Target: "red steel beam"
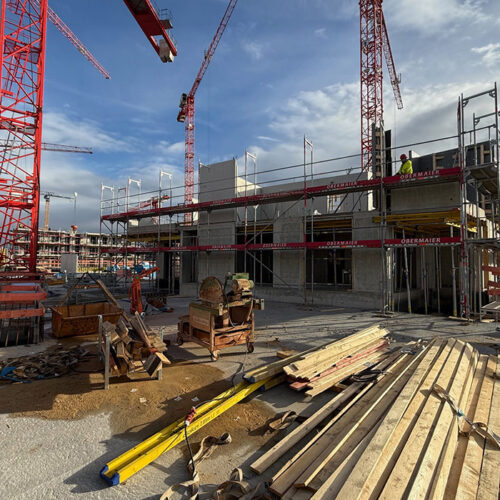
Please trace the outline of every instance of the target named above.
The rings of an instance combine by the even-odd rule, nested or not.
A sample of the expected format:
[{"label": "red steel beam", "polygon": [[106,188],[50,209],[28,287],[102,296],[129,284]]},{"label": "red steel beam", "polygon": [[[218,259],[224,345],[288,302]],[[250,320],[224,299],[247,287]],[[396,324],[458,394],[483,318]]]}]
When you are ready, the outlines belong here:
[{"label": "red steel beam", "polygon": [[0,310],[0,319],[10,319],[23,318],[43,316],[46,310],[42,307],[41,308],[31,309],[2,310]]},{"label": "red steel beam", "polygon": [[45,291],[40,292],[34,292],[30,293],[26,292],[15,293],[15,292],[0,293],[0,303],[26,303],[43,300],[47,298],[47,295]]},{"label": "red steel beam", "polygon": [[[187,252],[200,251],[204,252],[221,251],[240,251],[265,250],[295,250],[304,248],[317,250],[318,249],[328,249],[333,248],[337,249],[368,248],[382,248],[382,240],[376,239],[374,240],[353,240],[333,241],[319,242],[321,241],[309,242],[269,243],[243,245],[245,244],[203,245],[160,247],[143,247],[101,248],[102,253],[117,254],[122,253],[139,254],[165,252]],[[405,247],[438,246],[456,245],[460,244],[460,237],[425,237],[421,238],[384,239],[384,247]]]},{"label": "red steel beam", "polygon": [[124,2],[137,22],[158,55],[160,55],[160,46],[156,38],[157,37],[161,37],[165,42],[174,56],[177,56],[177,50],[164,25],[160,19],[155,9],[149,0],[124,0]]},{"label": "red steel beam", "polygon": [[[191,204],[183,204],[170,207],[161,207],[144,210],[138,209],[116,214],[103,215],[101,220],[118,221],[124,221],[131,218],[136,219],[164,215],[170,215],[196,212],[210,209],[211,210],[233,208],[249,205],[257,205],[296,200],[304,197],[304,188],[291,191],[280,191],[260,194],[243,197],[238,197]],[[460,174],[460,168],[457,167],[435,171],[420,172],[412,174],[384,177],[382,181],[389,188],[411,187],[415,184],[431,183],[458,179]],[[367,190],[379,189],[381,183],[380,179],[365,180],[335,183],[306,188],[305,193],[307,198],[336,194],[345,194]]]}]

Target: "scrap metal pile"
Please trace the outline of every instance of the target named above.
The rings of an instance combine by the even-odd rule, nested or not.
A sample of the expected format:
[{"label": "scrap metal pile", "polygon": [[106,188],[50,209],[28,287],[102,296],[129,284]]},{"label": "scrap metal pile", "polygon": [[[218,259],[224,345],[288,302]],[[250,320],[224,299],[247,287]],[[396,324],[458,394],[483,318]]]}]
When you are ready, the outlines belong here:
[{"label": "scrap metal pile", "polygon": [[66,374],[76,367],[84,357],[88,357],[89,353],[87,350],[79,346],[69,349],[58,346],[57,348],[36,354],[0,360],[0,379],[15,382],[28,382],[36,380],[59,377]]}]

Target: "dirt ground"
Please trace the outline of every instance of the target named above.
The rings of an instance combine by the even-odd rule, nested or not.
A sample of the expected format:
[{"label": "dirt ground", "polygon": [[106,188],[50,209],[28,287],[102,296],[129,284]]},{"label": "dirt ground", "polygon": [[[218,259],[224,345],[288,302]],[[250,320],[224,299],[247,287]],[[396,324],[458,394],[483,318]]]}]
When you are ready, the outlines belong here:
[{"label": "dirt ground", "polygon": [[[149,380],[144,377],[131,381],[126,378],[114,379],[108,391],[103,390],[103,376],[95,354],[88,361],[80,363],[68,376],[24,384],[10,384],[0,392],[0,412],[8,414],[12,417],[26,417],[56,420],[70,420],[81,419],[99,412],[109,412],[112,432],[126,437],[130,432],[134,439],[144,439],[187,414],[192,406],[197,406],[221,393],[232,386],[221,370],[211,365],[178,361],[164,368],[162,380]],[[230,410],[204,428],[203,435],[220,435],[230,429],[234,442],[246,438],[258,438],[264,433],[265,423],[274,413],[269,405],[252,400]]]},{"label": "dirt ground", "polygon": [[[334,340],[376,323],[388,328],[398,342],[452,336],[473,342],[482,352],[495,353],[500,340],[500,333],[495,323],[466,325],[443,317],[400,314],[391,319],[380,318],[372,312],[341,308],[302,307],[291,304],[266,303],[266,310],[256,315],[257,326],[255,352],[249,355],[243,345],[223,350],[217,362],[211,363],[207,350],[194,344],[175,345],[177,316],[186,313],[190,298],[175,298],[168,302],[176,309],[174,313],[146,317],[148,325],[160,329],[169,342],[168,355],[174,362],[163,369],[163,380],[133,380],[112,378],[109,391],[103,389],[102,367],[95,356],[82,363],[70,374],[57,379],[43,380],[27,384],[0,384],[0,440],[3,450],[0,464],[5,478],[3,498],[15,500],[88,498],[93,499],[134,499],[157,500],[168,486],[188,479],[185,444],[177,446],[119,486],[109,487],[98,474],[105,464],[188,412],[191,407],[217,395],[241,379],[242,373],[259,365],[276,361],[276,350],[290,348],[299,351]],[[190,437],[193,448],[207,435],[219,436],[225,432],[231,432],[233,443],[221,447],[198,467],[202,482],[220,483],[227,480],[233,467],[242,467],[246,478],[252,482],[270,479],[252,474],[248,466],[277,439],[276,434],[265,433],[266,423],[278,413],[290,410],[309,415],[332,396],[326,392],[309,402],[301,394],[281,386],[263,393],[259,392],[233,407]],[[66,347],[83,342],[90,351],[89,338],[74,338],[61,341],[48,338],[42,346],[22,346],[0,350],[0,358],[25,355],[62,343]]]}]

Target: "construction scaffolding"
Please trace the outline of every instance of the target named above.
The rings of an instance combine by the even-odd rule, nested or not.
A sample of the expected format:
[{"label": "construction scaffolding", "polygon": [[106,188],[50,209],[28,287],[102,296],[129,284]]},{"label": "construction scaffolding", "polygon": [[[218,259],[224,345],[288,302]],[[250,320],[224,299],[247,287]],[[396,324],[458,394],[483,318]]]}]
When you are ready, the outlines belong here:
[{"label": "construction scaffolding", "polygon": [[[123,236],[123,248],[99,248],[103,255],[114,255],[117,261],[148,259],[159,262],[161,254],[169,255],[168,273],[172,273],[172,258],[177,264],[177,273],[182,260],[193,268],[191,273],[196,275],[200,257],[222,252],[235,253],[235,271],[248,270],[257,284],[264,285],[270,274],[281,287],[293,289],[302,296],[304,303],[314,304],[316,288],[347,289],[352,285],[352,270],[338,266],[337,255],[344,251],[343,259],[349,261],[348,253],[363,249],[380,249],[377,265],[382,269],[378,285],[382,312],[406,309],[414,312],[415,288],[419,288],[421,312],[442,311],[444,288],[450,289],[452,297],[445,297],[453,304],[452,313],[467,318],[486,313],[483,305],[490,296],[500,295],[500,284],[488,279],[484,266],[494,267],[500,273],[496,251],[498,240],[498,123],[497,86],[473,96],[460,98],[457,135],[418,143],[422,145],[442,141],[458,140],[458,149],[432,154],[432,163],[409,175],[393,175],[391,154],[394,150],[411,148],[417,143],[391,148],[382,126],[375,129],[376,140],[375,163],[372,173],[350,168],[323,169],[326,163],[353,160],[357,155],[314,162],[312,142],[304,137],[304,163],[257,172],[256,156],[246,152],[244,173],[234,181],[235,196],[224,198],[213,195],[221,191],[220,182],[211,184],[198,178],[198,203],[173,203],[182,196],[182,185],[169,189],[167,201],[160,181],[158,192],[131,194],[129,185],[115,196],[114,189],[103,186],[101,204],[101,226],[113,234]],[[300,285],[287,283],[266,256],[266,252],[298,251],[302,253],[302,276]],[[413,188],[444,189],[457,189],[458,197],[450,196],[448,205],[437,198],[427,208],[425,202],[402,209],[402,201]],[[233,208],[238,218],[232,243],[217,244],[214,217]],[[295,219],[302,235],[291,241],[277,229],[277,223],[302,204],[302,216]],[[479,115],[472,113],[470,129],[464,113],[466,104],[484,96],[494,101],[494,111]],[[316,279],[325,267],[323,250],[333,254],[333,284]],[[355,214],[363,213],[361,206],[367,207],[368,223],[353,222]],[[283,210],[264,216],[266,206],[286,203]],[[182,222],[184,214],[195,214],[192,222]],[[327,213],[319,213],[316,207],[320,199]],[[103,197],[106,190],[112,193],[112,198]],[[209,244],[200,243],[201,233]],[[295,182],[294,189],[288,189],[290,181]],[[169,277],[169,293],[174,288]],[[347,275],[340,279],[338,270]],[[149,224],[149,237],[144,237]]]}]

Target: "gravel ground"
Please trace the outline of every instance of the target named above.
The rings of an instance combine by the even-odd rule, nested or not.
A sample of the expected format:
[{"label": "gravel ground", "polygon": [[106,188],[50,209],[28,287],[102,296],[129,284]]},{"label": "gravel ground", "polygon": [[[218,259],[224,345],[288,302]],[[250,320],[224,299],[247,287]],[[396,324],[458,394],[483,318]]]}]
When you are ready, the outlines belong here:
[{"label": "gravel ground", "polygon": [[[108,408],[92,412],[76,420],[59,420],[11,415],[5,404],[0,410],[0,436],[2,452],[0,460],[0,476],[3,487],[2,498],[9,499],[158,499],[166,488],[176,482],[187,480],[186,461],[183,447],[175,448],[119,486],[109,487],[99,476],[99,471],[105,463],[141,441],[134,432],[114,433],[112,422],[113,411]],[[495,353],[495,345],[500,345],[500,334],[495,323],[464,324],[444,317],[398,314],[390,319],[377,317],[373,312],[329,307],[308,307],[289,304],[266,302],[266,310],[256,312],[257,333],[255,352],[247,355],[244,345],[226,349],[216,363],[210,362],[208,351],[194,344],[175,345],[177,317],[187,313],[189,298],[173,298],[168,302],[175,312],[146,317],[151,326],[163,329],[165,337],[171,341],[169,356],[176,360],[213,366],[222,371],[221,377],[241,379],[241,373],[253,367],[276,360],[275,351],[285,348],[303,350],[335,339],[376,323],[386,326],[395,340],[404,342],[418,338],[428,339],[435,336],[456,337],[472,342],[483,352]],[[244,439],[240,437],[217,451],[198,468],[203,482],[221,482],[227,479],[231,470],[237,466],[242,466],[247,478],[255,480],[248,466],[262,452],[261,448],[267,439],[272,442],[275,438]],[[257,406],[265,417],[289,409],[309,414],[331,396],[326,393],[307,403],[302,395],[282,386],[256,396],[252,402],[260,401]],[[0,358],[26,354],[41,347],[0,348]],[[169,368],[165,367],[163,377],[168,380]],[[227,418],[227,431],[231,432],[231,419]],[[16,385],[17,391],[28,390],[22,385]],[[193,441],[204,436],[202,429]],[[43,346],[54,344],[54,340],[48,340]],[[0,386],[1,392],[8,386]],[[45,384],[41,381],[32,384]]]}]

